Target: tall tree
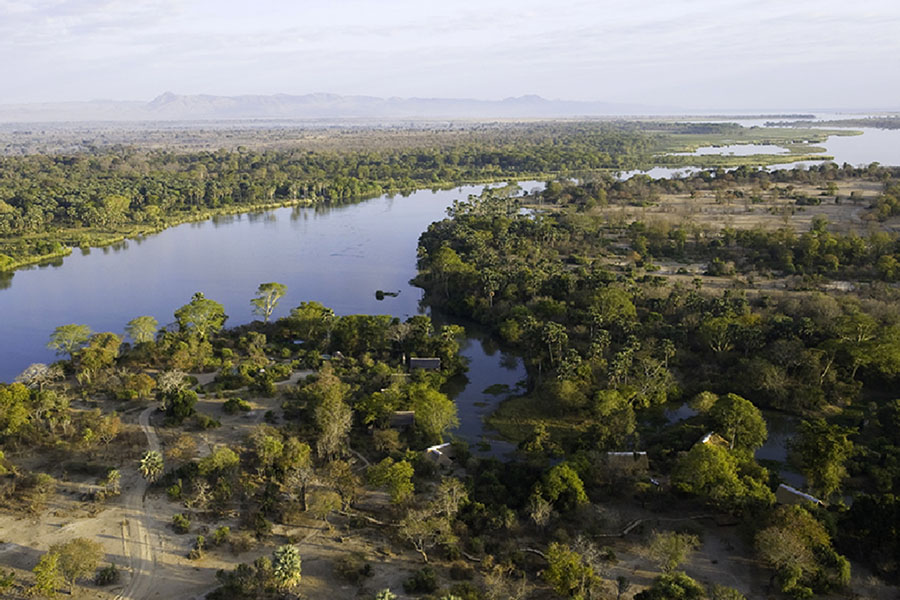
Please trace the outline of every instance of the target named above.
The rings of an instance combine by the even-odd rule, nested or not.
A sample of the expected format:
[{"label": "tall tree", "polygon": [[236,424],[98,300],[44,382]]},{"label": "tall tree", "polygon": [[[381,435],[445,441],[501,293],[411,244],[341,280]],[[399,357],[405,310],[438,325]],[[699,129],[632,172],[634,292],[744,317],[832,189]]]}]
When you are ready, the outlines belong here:
[{"label": "tall tree", "polygon": [[15,378],[15,382],[20,382],[30,387],[37,387],[39,392],[43,390],[43,386],[52,381],[64,378],[63,370],[57,365],[48,366],[42,363],[33,363],[26,368],[22,373]]},{"label": "tall tree", "polygon": [[122,340],[118,335],[110,332],[93,334],[87,344],[81,351],[79,357],[78,376],[81,381],[92,381],[97,372],[113,365],[118,355]]},{"label": "tall tree", "polygon": [[794,438],[789,443],[789,458],[800,470],[805,475],[810,486],[814,491],[827,497],[839,490],[847,472],[845,464],[852,454],[854,446],[849,437],[855,430],[829,424],[822,418],[801,422]]},{"label": "tall tree", "polygon": [[664,573],[671,573],[688,558],[691,553],[700,546],[699,538],[695,535],[673,532],[656,532],[652,537],[649,548],[649,554],[659,565]]},{"label": "tall tree", "polygon": [[312,462],[312,451],[309,445],[300,441],[295,437],[290,437],[285,442],[279,466],[284,474],[283,481],[290,495],[297,497],[303,511],[307,511],[307,490],[315,475]]},{"label": "tall tree", "polygon": [[595,594],[602,585],[602,580],[588,560],[581,554],[575,550],[562,544],[554,542],[549,547],[547,553],[548,566],[544,571],[543,575],[548,584],[561,596],[584,600],[600,596]]},{"label": "tall tree", "polygon": [[414,509],[409,511],[404,519],[400,522],[398,532],[402,538],[408,541],[423,558],[423,562],[428,563],[428,551],[438,544],[449,545],[456,541],[456,537],[453,533],[451,521],[446,517],[431,514],[426,510],[418,510]]},{"label": "tall tree", "polygon": [[181,307],[175,311],[174,315],[182,332],[195,332],[201,340],[218,331],[222,328],[227,317],[224,312],[224,307],[219,303],[206,298],[202,292],[198,292],[193,295],[191,302]]},{"label": "tall tree", "polygon": [[729,439],[731,448],[752,451],[760,447],[765,443],[767,436],[767,427],[761,412],[749,401],[735,394],[729,394],[718,399],[709,411],[709,416],[715,423],[718,429]]},{"label": "tall tree", "polygon": [[589,500],[584,488],[583,481],[576,471],[570,464],[563,462],[551,468],[546,474],[541,484],[543,495],[562,512],[571,511],[579,505],[587,504]]},{"label": "tall tree", "polygon": [[273,282],[259,284],[255,298],[251,299],[251,303],[253,306],[253,312],[264,317],[265,322],[268,322],[281,297],[285,295],[287,288],[284,284]]},{"label": "tall tree", "polygon": [[387,487],[393,504],[401,504],[413,496],[414,486],[412,479],[414,472],[413,466],[405,460],[397,462],[389,457],[368,469],[368,478],[371,485],[381,487]]},{"label": "tall tree", "polygon": [[771,514],[768,525],[756,533],[755,544],[759,556],[775,570],[782,590],[796,597],[814,597],[813,592],[825,592],[846,585],[850,579],[850,563],[834,550],[827,530],[813,515],[800,506],[780,506]]},{"label": "tall tree", "polygon": [[100,543],[86,538],[76,538],[67,542],[55,544],[50,547],[50,552],[59,555],[59,569],[71,590],[77,580],[91,575],[98,567],[104,555],[103,547]]},{"label": "tall tree", "polygon": [[449,397],[425,384],[416,384],[410,387],[410,396],[412,407],[415,412],[415,422],[416,426],[430,442],[442,442],[444,434],[450,429],[459,425],[456,406]]},{"label": "tall tree", "polygon": [[152,342],[155,338],[158,327],[158,322],[153,316],[139,316],[128,322],[125,328],[125,332],[134,344],[138,344]]},{"label": "tall tree", "polygon": [[[755,465],[750,461],[741,462],[737,454],[713,444],[698,443],[679,461],[673,472],[672,482],[682,490],[702,496],[723,507],[730,508],[753,502],[768,505],[775,501],[772,493],[764,481],[766,474],[764,468],[749,469]],[[758,473],[752,473],[755,469]]]},{"label": "tall tree", "polygon": [[51,335],[47,347],[55,351],[59,355],[68,355],[70,359],[73,357],[74,353],[86,344],[92,332],[90,328],[86,325],[72,324],[58,326]]},{"label": "tall tree", "polygon": [[333,375],[323,372],[315,385],[321,393],[321,400],[314,412],[315,421],[319,431],[319,437],[317,441],[317,451],[320,457],[330,459],[343,454],[346,448],[348,436],[352,423],[352,409],[343,401],[349,387]]}]

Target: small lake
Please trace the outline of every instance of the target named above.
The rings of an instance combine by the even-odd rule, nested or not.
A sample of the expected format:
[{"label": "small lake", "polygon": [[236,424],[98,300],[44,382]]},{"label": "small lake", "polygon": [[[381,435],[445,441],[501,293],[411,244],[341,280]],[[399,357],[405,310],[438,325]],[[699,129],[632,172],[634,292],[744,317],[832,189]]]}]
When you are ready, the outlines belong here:
[{"label": "small lake", "polygon": [[[94,331],[122,332],[126,323],[135,316],[152,315],[163,325],[174,322],[173,312],[198,291],[223,304],[228,315],[227,327],[252,321],[250,300],[260,282],[279,281],[289,288],[273,316],[279,318],[304,301],[317,301],[341,314],[389,314],[403,319],[426,311],[420,304],[423,292],[408,283],[416,273],[416,250],[419,236],[433,222],[444,218],[452,201],[480,193],[484,185],[380,197],[349,205],[285,208],[249,214],[222,217],[181,225],[139,240],[130,240],[116,246],[82,252],[78,249],[57,264],[16,271],[0,290],[0,381],[8,382],[33,362],[52,362],[56,357],[45,346],[54,327],[70,323],[86,324]],[[484,388],[496,383],[512,387],[526,375],[519,358],[500,351],[480,334],[465,341],[462,353],[471,360],[468,383],[455,391],[463,423],[459,433],[471,441],[478,441],[482,434],[481,415],[488,413],[503,397],[483,394]],[[397,297],[374,298],[377,289],[400,293]],[[543,188],[542,182],[521,182],[523,189]]]}]

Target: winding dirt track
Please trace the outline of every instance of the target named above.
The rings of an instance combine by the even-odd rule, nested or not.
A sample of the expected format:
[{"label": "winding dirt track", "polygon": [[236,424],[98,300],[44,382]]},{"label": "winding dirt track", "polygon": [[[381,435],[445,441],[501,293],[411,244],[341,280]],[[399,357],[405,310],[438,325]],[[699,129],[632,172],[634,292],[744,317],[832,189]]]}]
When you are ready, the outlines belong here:
[{"label": "winding dirt track", "polygon": [[[122,527],[124,549],[131,571],[131,578],[123,590],[116,596],[116,600],[142,600],[149,598],[154,586],[154,574],[156,570],[158,549],[150,530],[151,519],[146,512],[144,498],[148,482],[141,477],[138,484],[130,490],[124,500],[124,508],[130,516]],[[155,408],[151,406],[141,412],[138,422],[147,439],[148,450],[160,451],[160,444],[157,436],[148,419]]]}]

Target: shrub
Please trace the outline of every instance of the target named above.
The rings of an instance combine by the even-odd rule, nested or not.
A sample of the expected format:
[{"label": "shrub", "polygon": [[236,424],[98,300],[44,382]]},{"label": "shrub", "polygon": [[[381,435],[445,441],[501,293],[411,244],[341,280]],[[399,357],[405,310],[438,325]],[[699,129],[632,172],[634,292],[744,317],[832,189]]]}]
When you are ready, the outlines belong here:
[{"label": "shrub", "polygon": [[372,566],[366,562],[364,554],[359,552],[355,552],[338,557],[335,562],[335,571],[338,576],[353,584],[359,584],[364,578],[372,575]]},{"label": "shrub", "polygon": [[195,430],[206,430],[216,428],[221,426],[220,421],[208,415],[201,413],[196,413],[192,420],[192,425]]},{"label": "shrub", "polygon": [[173,528],[177,533],[182,534],[188,533],[190,529],[191,522],[189,517],[184,514],[180,513],[173,516]]},{"label": "shrub", "polygon": [[430,566],[426,566],[412,574],[403,584],[404,591],[408,593],[429,593],[434,592],[437,588],[437,579],[436,574]]},{"label": "shrub", "polygon": [[0,591],[10,590],[14,584],[16,580],[14,572],[0,572]]},{"label": "shrub", "polygon": [[221,526],[214,531],[212,539],[213,546],[219,546],[227,542],[230,538],[230,527],[226,526]]},{"label": "shrub", "polygon": [[248,532],[244,532],[234,535],[229,535],[228,540],[229,541],[232,553],[236,555],[249,551],[256,545],[255,539]]},{"label": "shrub", "polygon": [[469,582],[464,582],[462,583],[457,583],[450,587],[449,593],[441,596],[442,600],[446,599],[467,600],[483,600],[485,597],[481,590],[475,585]]},{"label": "shrub", "polygon": [[463,562],[454,562],[450,568],[450,578],[457,581],[467,580],[471,580],[474,574],[474,570]]},{"label": "shrub", "polygon": [[170,500],[175,501],[180,500],[182,496],[183,491],[182,484],[182,480],[179,479],[176,483],[167,488],[167,494]]},{"label": "shrub", "polygon": [[188,558],[192,560],[197,560],[203,557],[205,545],[206,541],[204,536],[198,535],[195,541],[194,547],[191,550],[188,555]]},{"label": "shrub", "polygon": [[114,564],[110,564],[98,570],[94,579],[95,584],[99,586],[104,586],[113,584],[118,582],[119,578],[119,572],[117,568]]},{"label": "shrub", "polygon": [[223,405],[223,411],[227,414],[232,415],[241,412],[249,412],[252,408],[250,403],[238,397],[234,397],[228,399]]}]

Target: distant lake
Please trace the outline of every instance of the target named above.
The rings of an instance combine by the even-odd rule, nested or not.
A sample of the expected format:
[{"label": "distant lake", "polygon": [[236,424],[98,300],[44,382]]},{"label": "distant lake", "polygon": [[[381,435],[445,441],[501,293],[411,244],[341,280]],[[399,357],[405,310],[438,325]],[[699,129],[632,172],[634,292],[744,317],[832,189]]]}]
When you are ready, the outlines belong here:
[{"label": "distant lake", "polygon": [[[867,166],[875,161],[884,166],[900,166],[900,130],[890,130],[871,128],[847,127],[855,131],[862,131],[863,135],[845,136],[831,136],[824,142],[812,145],[825,148],[823,155],[834,156],[832,161],[839,165],[846,163],[855,166]],[[698,148],[695,152],[671,153],[676,156],[726,155],[747,156],[758,154],[787,154],[786,150],[776,145],[742,144],[723,146],[709,146]],[[706,169],[695,167],[657,167],[646,170],[631,170],[618,173],[618,178],[623,180],[639,174],[647,175],[653,178],[665,178],[686,176]],[[764,167],[769,170],[803,168],[821,164],[825,161],[801,161],[775,164]],[[761,126],[763,121],[755,120],[751,121],[736,119],[732,121],[747,126]],[[829,125],[821,125],[815,121],[809,121],[809,127],[836,128]],[[700,122],[727,122],[727,118],[719,121],[697,121]]]}]

